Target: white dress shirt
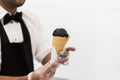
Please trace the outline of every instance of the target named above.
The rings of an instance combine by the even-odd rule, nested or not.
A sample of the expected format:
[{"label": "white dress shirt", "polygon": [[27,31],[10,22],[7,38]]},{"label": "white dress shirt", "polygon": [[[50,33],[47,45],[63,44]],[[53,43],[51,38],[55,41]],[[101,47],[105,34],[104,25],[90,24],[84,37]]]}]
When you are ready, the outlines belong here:
[{"label": "white dress shirt", "polygon": [[[40,21],[36,16],[27,10],[19,10],[21,9],[17,10],[18,12],[22,11],[23,15],[22,17],[29,31],[31,40],[31,43],[33,55],[39,62],[42,62],[43,58],[47,55],[50,50],[50,42],[46,33],[42,26],[41,27]],[[21,29],[20,23],[13,21],[11,21],[11,22],[5,25],[3,25],[4,28],[7,34],[8,38],[11,43],[14,42],[21,42],[23,41],[23,37]],[[0,19],[3,24],[3,18],[6,13],[8,13],[7,11],[0,6]],[[1,56],[2,58],[1,53],[1,40],[0,43],[0,69],[1,67]]]}]

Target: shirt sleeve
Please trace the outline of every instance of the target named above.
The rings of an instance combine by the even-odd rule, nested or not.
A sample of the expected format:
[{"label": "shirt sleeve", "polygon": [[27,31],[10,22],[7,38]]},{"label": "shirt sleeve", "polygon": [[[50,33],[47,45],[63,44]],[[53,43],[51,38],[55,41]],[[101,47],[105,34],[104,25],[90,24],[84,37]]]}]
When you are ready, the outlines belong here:
[{"label": "shirt sleeve", "polygon": [[46,27],[45,29],[40,23],[39,21],[39,26],[37,28],[37,38],[36,42],[37,40],[36,46],[35,59],[40,62],[42,62],[42,61],[45,57],[46,56],[47,56],[50,51],[51,47],[50,46],[51,42],[49,38],[50,38],[48,33],[46,29],[45,31]]},{"label": "shirt sleeve", "polygon": [[45,57],[46,56],[47,56],[50,51],[50,41],[47,36],[45,32],[44,31],[43,29],[39,34],[38,36],[36,49],[36,53],[35,57],[37,61],[42,62],[42,61]]},{"label": "shirt sleeve", "polygon": [[[31,43],[32,47],[33,55],[35,59],[39,62],[43,62],[42,61],[45,57],[46,56],[47,56],[50,51],[51,40],[50,37],[49,32],[45,29],[48,29],[44,27],[46,26],[43,27],[40,20],[38,15],[34,14],[30,11],[24,10],[24,18],[25,16],[24,20],[27,21],[29,21],[29,25],[28,25],[29,27],[28,28],[31,34],[31,41],[32,45]],[[27,24],[28,24],[28,22],[26,22]]]}]

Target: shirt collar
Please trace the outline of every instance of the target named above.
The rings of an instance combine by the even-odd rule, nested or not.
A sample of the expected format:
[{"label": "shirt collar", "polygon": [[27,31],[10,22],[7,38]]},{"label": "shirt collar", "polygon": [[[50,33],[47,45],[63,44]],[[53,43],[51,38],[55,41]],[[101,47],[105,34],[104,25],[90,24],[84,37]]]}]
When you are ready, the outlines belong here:
[{"label": "shirt collar", "polygon": [[[0,7],[0,21],[7,13],[11,14],[1,6]],[[21,10],[19,9],[17,9],[17,12],[21,12]]]},{"label": "shirt collar", "polygon": [[5,14],[9,13],[1,6],[0,7],[0,19],[2,19],[5,15]]}]

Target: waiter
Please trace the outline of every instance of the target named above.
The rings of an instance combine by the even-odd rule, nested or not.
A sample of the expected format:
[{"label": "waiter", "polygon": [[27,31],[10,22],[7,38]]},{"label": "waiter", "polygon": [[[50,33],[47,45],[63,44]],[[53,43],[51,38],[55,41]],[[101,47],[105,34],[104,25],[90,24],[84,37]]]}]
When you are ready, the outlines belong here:
[{"label": "waiter", "polygon": [[[49,80],[54,76],[57,66],[58,68],[58,63],[55,61],[51,63],[49,62],[51,55],[49,55],[53,52],[50,52],[54,49],[48,47],[50,46],[50,45],[47,38],[43,28],[40,24],[39,21],[36,16],[25,10],[21,10],[17,9],[19,7],[23,5],[25,1],[26,0],[0,0],[0,45],[1,43],[0,50],[0,80]],[[75,51],[75,48],[71,47],[67,47],[67,48],[60,52],[62,54],[57,57],[61,57],[59,59],[59,63],[63,64],[65,62],[69,59],[67,58],[69,53],[67,52],[71,51]],[[33,58],[36,58],[39,62],[43,64],[43,66],[34,71],[33,60]]]}]

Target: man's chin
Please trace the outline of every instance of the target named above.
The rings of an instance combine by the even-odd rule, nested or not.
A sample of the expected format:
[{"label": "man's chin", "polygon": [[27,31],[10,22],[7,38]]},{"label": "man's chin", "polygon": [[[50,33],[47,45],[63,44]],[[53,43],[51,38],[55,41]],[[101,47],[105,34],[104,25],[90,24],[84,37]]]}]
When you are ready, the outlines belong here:
[{"label": "man's chin", "polygon": [[24,4],[25,0],[17,0],[17,3],[22,4]]},{"label": "man's chin", "polygon": [[15,8],[23,6],[24,3],[20,3],[15,6],[12,6]]},{"label": "man's chin", "polygon": [[22,6],[24,4],[25,0],[18,0],[17,3],[19,5],[15,5],[18,7]]}]

